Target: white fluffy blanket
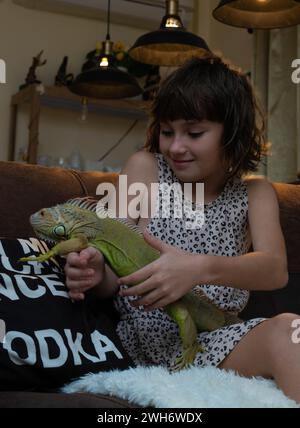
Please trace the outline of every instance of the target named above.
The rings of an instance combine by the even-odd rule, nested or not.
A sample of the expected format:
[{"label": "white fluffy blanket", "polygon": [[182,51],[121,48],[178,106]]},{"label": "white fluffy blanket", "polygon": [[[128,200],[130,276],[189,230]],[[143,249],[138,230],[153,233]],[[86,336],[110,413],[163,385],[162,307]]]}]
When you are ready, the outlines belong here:
[{"label": "white fluffy blanket", "polygon": [[291,408],[300,407],[292,400],[288,398],[278,389],[273,381],[260,378],[247,379],[239,376],[232,372],[228,372],[212,367],[199,368],[195,367],[172,374],[162,367],[139,367],[121,371],[117,370],[86,375],[63,388],[64,393],[82,392],[99,393],[118,397],[140,405],[144,407],[169,408]]}]

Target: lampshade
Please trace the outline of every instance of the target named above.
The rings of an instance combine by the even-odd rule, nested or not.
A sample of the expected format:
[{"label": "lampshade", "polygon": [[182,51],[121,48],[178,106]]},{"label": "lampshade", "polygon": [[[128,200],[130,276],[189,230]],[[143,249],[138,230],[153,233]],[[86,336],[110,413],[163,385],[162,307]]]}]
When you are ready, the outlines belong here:
[{"label": "lampshade", "polygon": [[141,93],[141,89],[133,76],[112,66],[109,66],[104,69],[96,68],[84,72],[78,75],[74,82],[69,88],[72,92],[85,97],[103,99],[116,99],[136,96]]},{"label": "lampshade", "polygon": [[267,29],[287,27],[300,24],[300,0],[221,0],[219,5],[213,12],[213,16],[222,23],[238,27],[242,27],[252,29]]},{"label": "lampshade", "polygon": [[138,38],[135,43],[129,51],[130,56],[137,61],[152,65],[167,66],[178,66],[182,64],[187,60],[193,56],[203,57],[210,51],[208,46],[202,38],[192,33],[186,31],[178,13],[179,7],[178,0],[166,0],[166,13],[162,20],[159,30],[145,34]]},{"label": "lampshade", "polygon": [[102,50],[100,55],[95,55],[95,64],[89,68],[80,73],[69,87],[72,92],[78,95],[85,97],[101,99],[116,99],[135,96],[139,95],[142,91],[135,78],[126,72],[117,68],[113,65],[112,52],[112,47],[113,43],[110,39],[109,29],[110,23],[110,0],[108,0],[107,29],[107,34],[106,39],[102,44]]}]

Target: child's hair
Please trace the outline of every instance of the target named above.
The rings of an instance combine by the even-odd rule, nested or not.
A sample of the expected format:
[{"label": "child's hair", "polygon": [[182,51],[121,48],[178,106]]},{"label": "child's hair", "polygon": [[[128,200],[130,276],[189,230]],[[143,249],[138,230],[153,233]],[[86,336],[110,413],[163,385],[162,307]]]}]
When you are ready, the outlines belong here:
[{"label": "child's hair", "polygon": [[250,172],[256,171],[262,156],[267,154],[267,145],[265,139],[265,122],[261,111],[258,106],[254,92],[247,76],[238,71],[231,68],[213,53],[203,58],[194,58],[188,61],[163,81],[151,107],[151,119],[148,130],[147,140],[144,148],[151,152],[159,152],[160,122],[173,121],[181,119],[188,120],[207,120],[224,124],[222,144],[224,160],[230,167],[230,176],[241,176]]}]

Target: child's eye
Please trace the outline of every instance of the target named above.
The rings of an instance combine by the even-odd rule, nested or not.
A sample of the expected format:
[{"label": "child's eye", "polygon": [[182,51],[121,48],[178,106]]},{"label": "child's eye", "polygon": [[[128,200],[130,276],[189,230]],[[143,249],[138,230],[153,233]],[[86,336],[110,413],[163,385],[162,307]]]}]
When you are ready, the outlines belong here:
[{"label": "child's eye", "polygon": [[161,135],[163,135],[165,137],[170,137],[174,134],[173,133],[172,131],[161,130]]},{"label": "child's eye", "polygon": [[199,138],[205,133],[203,132],[193,132],[191,133],[190,131],[189,136],[190,138],[195,139]]}]

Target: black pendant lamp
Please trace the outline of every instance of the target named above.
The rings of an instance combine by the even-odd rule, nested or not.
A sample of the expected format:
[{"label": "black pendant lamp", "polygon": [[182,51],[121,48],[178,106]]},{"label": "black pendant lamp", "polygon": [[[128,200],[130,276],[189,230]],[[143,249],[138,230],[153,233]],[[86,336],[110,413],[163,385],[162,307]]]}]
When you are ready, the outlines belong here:
[{"label": "black pendant lamp", "polygon": [[300,0],[221,0],[219,5],[213,12],[213,17],[225,24],[233,26],[251,29],[267,29],[287,27],[300,24]]},{"label": "black pendant lamp", "polygon": [[138,96],[142,91],[135,78],[126,72],[119,69],[113,65],[112,49],[113,43],[110,39],[110,0],[108,0],[107,27],[107,34],[106,39],[102,44],[102,50],[100,55],[93,67],[80,73],[69,87],[72,92],[78,95],[85,97],[101,99],[118,99],[128,97]]},{"label": "black pendant lamp", "polygon": [[210,50],[205,41],[200,37],[192,33],[186,31],[179,15],[179,7],[178,0],[166,0],[166,13],[162,20],[159,30],[145,34],[138,38],[133,47],[129,50],[129,54],[134,60],[151,65],[166,66],[177,66],[182,65],[185,61],[194,56],[201,57],[206,55]]}]

